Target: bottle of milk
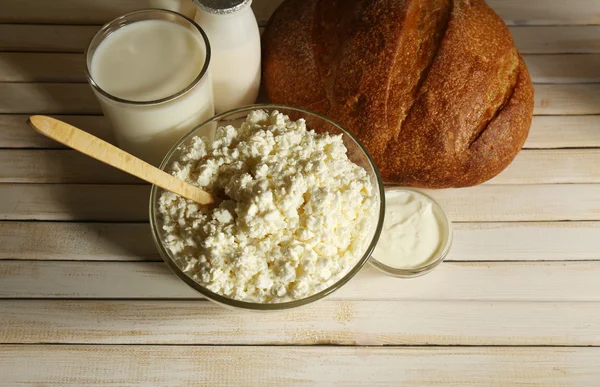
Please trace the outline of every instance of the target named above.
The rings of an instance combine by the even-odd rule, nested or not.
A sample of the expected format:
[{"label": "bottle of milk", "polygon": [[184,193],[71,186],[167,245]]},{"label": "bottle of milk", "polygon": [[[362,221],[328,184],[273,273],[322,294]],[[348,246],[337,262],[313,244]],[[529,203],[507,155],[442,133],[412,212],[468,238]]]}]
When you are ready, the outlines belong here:
[{"label": "bottle of milk", "polygon": [[170,10],[181,14],[193,20],[196,10],[191,0],[148,0],[148,8],[154,8]]},{"label": "bottle of milk", "polygon": [[195,20],[207,34],[212,50],[211,67],[215,112],[220,113],[238,107],[255,103],[259,91],[261,72],[261,53],[259,28],[251,7],[251,0],[193,0],[197,7]]}]

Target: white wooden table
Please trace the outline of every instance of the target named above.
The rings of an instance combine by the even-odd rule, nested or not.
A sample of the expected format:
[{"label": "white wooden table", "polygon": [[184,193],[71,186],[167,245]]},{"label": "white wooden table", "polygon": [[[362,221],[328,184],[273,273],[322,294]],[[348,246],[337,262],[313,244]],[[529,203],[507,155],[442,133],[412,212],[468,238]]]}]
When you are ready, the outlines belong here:
[{"label": "white wooden table", "polygon": [[[511,386],[600,386],[600,75],[600,0],[489,0],[508,24],[536,82],[535,115],[530,137],[514,163],[496,179],[476,188],[430,192],[446,206],[455,224],[454,244],[449,259],[430,275],[414,280],[391,279],[367,267],[339,292],[316,305],[288,313],[256,314],[228,311],[205,300],[170,273],[155,251],[147,222],[148,186],[39,136],[25,124],[28,114],[53,114],[109,139],[107,124],[84,77],[82,51],[101,24],[122,13],[144,7],[145,0],[0,0],[0,385],[72,386],[91,385],[210,385],[276,385]],[[280,0],[254,0],[255,12],[263,24]]]}]

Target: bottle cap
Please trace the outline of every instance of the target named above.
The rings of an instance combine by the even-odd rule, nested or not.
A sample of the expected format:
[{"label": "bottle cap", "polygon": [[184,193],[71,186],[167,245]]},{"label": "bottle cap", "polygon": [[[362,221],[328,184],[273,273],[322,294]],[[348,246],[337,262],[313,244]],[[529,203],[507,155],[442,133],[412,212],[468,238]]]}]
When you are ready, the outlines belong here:
[{"label": "bottle cap", "polygon": [[203,10],[210,13],[223,15],[232,13],[236,12],[240,10],[251,3],[251,0],[193,0],[194,4]]}]

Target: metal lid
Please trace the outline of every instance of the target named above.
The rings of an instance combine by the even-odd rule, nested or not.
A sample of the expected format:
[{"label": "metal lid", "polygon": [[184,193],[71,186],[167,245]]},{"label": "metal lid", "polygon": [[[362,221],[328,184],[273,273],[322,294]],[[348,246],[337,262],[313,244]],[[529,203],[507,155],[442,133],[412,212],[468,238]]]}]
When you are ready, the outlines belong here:
[{"label": "metal lid", "polygon": [[240,10],[251,3],[251,0],[193,0],[194,4],[203,10],[210,13],[223,15],[232,13],[236,12]]}]

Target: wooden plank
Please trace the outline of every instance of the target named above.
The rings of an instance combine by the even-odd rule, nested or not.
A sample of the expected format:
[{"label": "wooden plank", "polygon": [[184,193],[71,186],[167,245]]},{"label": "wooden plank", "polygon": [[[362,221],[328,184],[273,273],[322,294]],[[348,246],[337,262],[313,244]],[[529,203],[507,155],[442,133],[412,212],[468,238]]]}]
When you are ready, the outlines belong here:
[{"label": "wooden plank", "polygon": [[[507,168],[497,176],[485,184],[536,184],[559,183],[600,183],[600,150],[590,149],[585,150],[579,149],[571,149],[567,150],[522,150]],[[2,153],[0,151],[0,160]]]},{"label": "wooden plank", "polygon": [[501,221],[600,220],[600,185],[574,184],[566,185],[483,185],[475,187],[459,189],[433,190],[425,190],[442,204],[451,220],[456,221]]},{"label": "wooden plank", "polygon": [[[0,53],[0,82],[86,82],[85,71],[85,57],[80,54],[58,53]],[[566,55],[556,54],[558,55],[523,55],[534,83],[600,83],[600,55],[596,54]]]},{"label": "wooden plank", "polygon": [[[579,148],[600,147],[600,116],[534,116],[529,136],[524,147],[526,149]],[[37,148],[64,149],[64,146],[32,130],[27,123],[28,115],[15,115],[5,114],[0,116],[0,148]],[[113,142],[108,121],[102,116],[78,116],[74,115],[66,116],[53,116],[81,128],[109,142]]]},{"label": "wooden plank", "polygon": [[112,221],[146,221],[148,217],[148,202],[150,186],[146,185],[95,185],[89,184],[79,185],[9,184],[0,184],[0,219],[26,220],[79,220]]},{"label": "wooden plank", "polygon": [[[0,259],[47,260],[78,260],[133,261],[160,260],[152,242],[149,224],[59,223],[49,222],[37,223],[29,222],[0,222]],[[557,260],[600,260],[600,224],[596,222],[579,222],[559,223],[549,222],[537,223],[527,222],[525,223],[455,223],[454,228],[454,238],[452,250],[447,258],[448,261]]]},{"label": "wooden plank", "polygon": [[26,53],[0,52],[0,82],[86,82],[85,69],[85,56],[81,54],[48,53]]},{"label": "wooden plank", "polygon": [[308,345],[321,344],[382,346],[387,345],[600,345],[600,303],[429,301],[325,301],[289,312],[270,314],[254,314],[250,320],[245,311],[226,311],[215,303],[200,301],[127,301],[1,300],[0,305],[0,325],[9,329],[0,330],[0,342],[4,344],[36,344],[40,343],[81,344],[92,344],[263,345]]},{"label": "wooden plank", "polygon": [[567,2],[559,0],[529,1],[517,0],[487,0],[487,2],[503,19],[508,25],[561,25],[584,24],[582,25],[600,24],[600,3],[595,0],[578,0]]},{"label": "wooden plank", "polygon": [[[0,23],[89,24],[102,24],[118,16],[131,11],[148,7],[148,0],[103,0],[102,2],[85,0],[55,0],[49,8],[45,0],[0,0]],[[487,0],[488,4],[510,25],[525,25],[600,24],[600,6],[596,0],[573,0],[567,3],[562,0],[545,0],[543,6],[534,2],[524,2],[520,0]],[[254,0],[252,6],[259,23],[264,24],[282,0]]]},{"label": "wooden plank", "polygon": [[[0,83],[0,113],[15,114],[101,114],[101,110],[89,85],[85,84],[61,83]],[[535,115],[581,115],[600,114],[600,84],[537,84],[535,88]]]},{"label": "wooden plank", "polygon": [[179,386],[196,385],[227,386],[233,385],[252,386],[276,385],[287,386],[327,385],[344,386],[380,385],[399,386],[546,386],[594,386],[600,377],[600,371],[597,366],[600,355],[599,348],[505,348],[482,347],[466,348],[437,348],[425,347],[403,348],[339,347],[284,347],[100,346],[5,345],[0,352],[0,370],[7,385],[115,386],[120,385],[136,386],[159,385]]},{"label": "wooden plank", "polygon": [[[569,262],[446,262],[432,272],[416,279],[404,280],[387,276],[367,265],[355,278],[328,298],[332,300],[439,300],[474,301],[600,302],[600,261],[583,262],[573,261]],[[133,299],[142,298],[165,299],[199,299],[204,298],[173,274],[163,262],[96,262],[0,261],[0,298],[98,298]]]},{"label": "wooden plank", "polygon": [[[157,261],[161,260],[154,246],[149,225],[145,223],[129,224],[125,223],[12,222],[0,222],[0,259],[23,260]],[[511,222],[507,223],[455,223],[453,227],[453,244],[446,261],[481,261],[600,260],[600,222]]]},{"label": "wooden plank", "polygon": [[113,184],[146,184],[145,182],[119,170],[73,150],[0,150],[0,183],[60,183]]},{"label": "wooden plank", "polygon": [[572,147],[570,148],[600,147],[600,116],[534,116],[531,129],[527,140],[524,147],[529,149],[540,148],[559,148]]},{"label": "wooden plank", "polygon": [[539,115],[575,115],[600,114],[600,84],[586,84],[580,85],[576,84],[570,85],[553,85],[539,84],[535,86],[535,105],[534,114]]},{"label": "wooden plank", "polygon": [[120,260],[129,261],[144,260],[157,261],[161,260],[152,240],[150,227],[148,223],[95,223],[37,222],[16,222],[0,222],[0,259],[71,260],[97,260],[116,261]]},{"label": "wooden plank", "polygon": [[[426,191],[443,205],[449,217],[454,221],[468,222],[589,220],[600,220],[600,184],[550,184],[548,185],[484,185],[470,188]],[[86,184],[82,185],[60,184],[0,184],[0,219],[9,220],[129,221],[147,221],[147,205],[149,186],[143,185],[100,185]]]},{"label": "wooden plank", "polygon": [[[144,184],[145,182],[79,153],[71,150],[0,150],[0,183],[45,183],[126,184]],[[594,149],[571,149],[567,150],[525,150],[519,153],[511,165],[499,175],[485,184],[535,184],[558,183],[600,183],[600,150]]]},{"label": "wooden plank", "polygon": [[[101,26],[89,25],[47,25],[27,24],[0,24],[0,51],[82,53]],[[557,54],[574,53],[578,54],[591,53],[600,53],[600,26],[515,26],[510,29],[517,47],[522,54]]]},{"label": "wooden plank", "polygon": [[518,26],[509,28],[512,34],[517,47],[522,54],[559,54],[572,53],[576,54],[591,53],[600,53],[600,26],[547,26],[525,27]]},{"label": "wooden plank", "polygon": [[[66,147],[40,134],[31,128],[27,122],[29,115],[16,115],[4,114],[0,116],[0,148],[40,148],[63,149]],[[72,115],[68,116],[54,115],[53,117],[57,118],[82,129],[94,135],[112,143],[114,142],[109,123],[104,116],[78,116]],[[570,136],[565,137],[570,138]]]},{"label": "wooden plank", "polygon": [[82,53],[87,47],[93,37],[100,28],[99,26],[80,26],[58,25],[38,25],[16,24],[0,24],[0,51],[12,51],[25,52],[29,51],[42,52],[75,52]]},{"label": "wooden plank", "polygon": [[50,114],[102,114],[100,106],[93,93],[89,85],[85,84],[53,83],[0,83],[0,113]]},{"label": "wooden plank", "polygon": [[123,14],[136,10],[146,8],[150,5],[148,0],[104,0],[100,1],[78,0],[55,0],[50,7],[46,0],[0,0],[0,23],[36,23],[47,24],[51,23],[62,24],[103,24]]},{"label": "wooden plank", "polygon": [[580,260],[600,260],[600,222],[511,222],[509,223],[454,223],[453,228],[453,239],[452,248],[446,260],[451,261],[497,261]]},{"label": "wooden plank", "polygon": [[550,55],[523,55],[524,59],[527,65],[533,81],[535,83],[596,83],[600,82],[600,55],[596,54],[568,54],[566,55],[556,54]]}]

